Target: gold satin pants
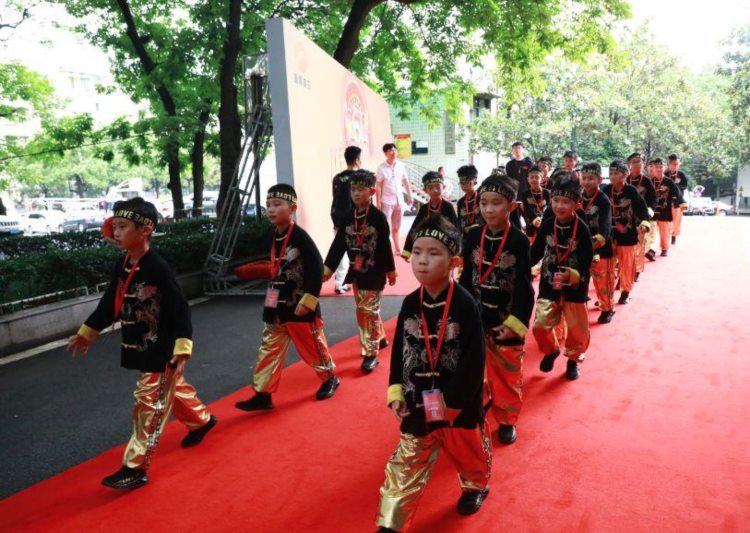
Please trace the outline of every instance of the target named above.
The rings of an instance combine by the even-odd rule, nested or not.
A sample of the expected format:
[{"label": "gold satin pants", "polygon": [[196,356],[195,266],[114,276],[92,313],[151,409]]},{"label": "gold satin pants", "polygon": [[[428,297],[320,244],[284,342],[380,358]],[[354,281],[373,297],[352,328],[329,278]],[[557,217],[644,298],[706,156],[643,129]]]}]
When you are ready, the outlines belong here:
[{"label": "gold satin pants", "polygon": [[621,291],[631,292],[633,288],[635,276],[635,255],[637,245],[625,246],[617,245],[613,245],[614,250],[614,254],[617,260],[617,267],[619,272],[620,286]]},{"label": "gold satin pants", "polygon": [[565,356],[578,362],[583,361],[584,354],[589,345],[590,340],[589,323],[587,308],[585,303],[577,303],[564,301],[556,303],[546,299],[537,299],[535,320],[532,328],[534,336],[542,353],[546,355],[561,349],[554,329],[559,323],[563,316],[567,324],[567,338],[565,342]]},{"label": "gold satin pants", "polygon": [[671,236],[678,237],[681,231],[681,226],[683,215],[682,209],[678,208],[673,208],[672,211],[673,218],[672,225],[672,229]]},{"label": "gold satin pants", "polygon": [[356,309],[356,315],[359,333],[362,357],[378,356],[380,339],[385,337],[384,327],[380,315],[380,311],[382,299],[382,291],[360,290],[355,286],[353,287]]},{"label": "gold satin pants", "polygon": [[668,250],[670,246],[671,241],[670,237],[672,232],[672,222],[668,221],[658,221],[658,227],[660,239],[660,244],[661,250]]},{"label": "gold satin pants", "polygon": [[321,381],[326,381],[332,377],[335,366],[329,351],[323,328],[323,320],[317,317],[314,322],[304,322],[266,323],[263,333],[257,361],[253,372],[253,388],[256,392],[275,393],[278,389],[284,364],[291,342],[293,342],[300,356],[317,374]]},{"label": "gold satin pants", "polygon": [[486,377],[489,387],[491,402],[490,411],[498,424],[516,425],[522,406],[522,369],[525,352],[523,345],[504,346],[495,344],[487,336],[486,341]]},{"label": "gold satin pants", "polygon": [[461,489],[479,491],[486,489],[490,480],[493,452],[483,424],[473,429],[451,428],[436,429],[425,437],[416,437],[410,434],[402,433],[396,449],[386,466],[384,483],[380,490],[380,501],[377,525],[400,531],[408,530],[417,508],[419,500],[429,480],[441,448],[457,470]]},{"label": "gold satin pants", "polygon": [[635,254],[634,258],[635,264],[635,272],[642,273],[645,269],[645,252],[650,245],[652,232],[649,231],[645,233],[639,233],[638,242],[635,246]]},{"label": "gold satin pants", "polygon": [[603,311],[611,311],[614,305],[615,277],[614,258],[601,259],[596,263],[592,263],[591,270],[591,275],[596,292],[599,304],[599,308]]},{"label": "gold satin pants", "polygon": [[191,431],[199,428],[209,422],[210,414],[207,408],[200,400],[194,387],[185,381],[182,372],[177,372],[168,367],[164,373],[145,372],[140,374],[134,393],[135,403],[133,410],[133,433],[126,447],[123,458],[123,465],[135,469],[148,469],[166,424],[171,413]]}]

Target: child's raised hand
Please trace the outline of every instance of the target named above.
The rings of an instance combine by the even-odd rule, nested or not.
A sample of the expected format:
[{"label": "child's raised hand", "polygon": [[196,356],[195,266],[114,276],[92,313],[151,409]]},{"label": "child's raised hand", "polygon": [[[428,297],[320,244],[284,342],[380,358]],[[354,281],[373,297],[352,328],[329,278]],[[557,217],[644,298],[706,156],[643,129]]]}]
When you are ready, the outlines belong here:
[{"label": "child's raised hand", "polygon": [[67,347],[67,351],[72,352],[72,357],[76,357],[79,351],[83,355],[87,354],[90,343],[86,338],[80,335],[76,334],[69,338]]},{"label": "child's raised hand", "polygon": [[391,408],[394,414],[397,418],[401,419],[409,415],[410,413],[407,408],[405,402],[398,400],[394,400],[390,405]]}]

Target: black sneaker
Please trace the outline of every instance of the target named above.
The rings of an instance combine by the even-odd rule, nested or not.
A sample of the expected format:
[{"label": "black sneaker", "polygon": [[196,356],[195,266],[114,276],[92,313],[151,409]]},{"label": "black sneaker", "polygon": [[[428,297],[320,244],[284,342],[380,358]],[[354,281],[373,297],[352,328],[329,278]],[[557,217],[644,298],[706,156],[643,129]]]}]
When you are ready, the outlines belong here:
[{"label": "black sneaker", "polygon": [[650,261],[655,261],[656,253],[654,250],[649,250],[649,251],[645,253],[645,257]]},{"label": "black sneaker", "polygon": [[479,511],[484,500],[488,497],[489,489],[485,489],[481,491],[471,490],[464,490],[457,503],[457,510],[460,515],[470,515]]},{"label": "black sneaker", "polygon": [[600,324],[606,324],[610,323],[615,312],[614,310],[609,310],[611,311],[602,311],[597,321]]},{"label": "black sneaker", "polygon": [[660,255],[662,256],[660,257],[667,257],[668,255],[668,250],[664,249],[666,250],[662,250]]},{"label": "black sneaker", "polygon": [[504,424],[500,424],[498,432],[499,441],[504,444],[512,444],[517,440],[517,436],[516,429],[514,425]]},{"label": "black sneaker", "polygon": [[379,365],[379,361],[378,361],[376,356],[367,356],[369,357],[364,357],[361,366],[361,370],[366,373],[370,373]]},{"label": "black sneaker", "polygon": [[677,237],[673,236],[671,238],[671,244],[676,244],[676,238]]},{"label": "black sneaker", "polygon": [[384,349],[389,346],[389,340],[388,342],[387,338],[383,337],[379,342],[379,349]]},{"label": "black sneaker", "polygon": [[540,363],[540,367],[539,367],[542,372],[550,372],[553,368],[555,359],[560,355],[559,350],[550,354],[545,355]]},{"label": "black sneaker", "polygon": [[141,469],[134,469],[124,466],[116,472],[102,479],[101,484],[111,488],[123,490],[137,488],[144,485],[149,481],[145,470]]},{"label": "black sneaker", "polygon": [[350,291],[351,289],[350,285],[345,284],[341,286],[337,286],[335,289],[336,294],[341,294]]},{"label": "black sneaker", "polygon": [[334,375],[334,376],[322,383],[317,392],[316,393],[316,400],[322,400],[327,399],[333,396],[336,390],[339,386],[340,382],[339,378]]},{"label": "black sneaker", "polygon": [[274,407],[272,402],[271,393],[256,393],[255,395],[247,400],[238,402],[235,403],[235,407],[241,410],[246,411],[272,410]]},{"label": "black sneaker", "polygon": [[617,303],[622,305],[626,304],[630,301],[629,292],[625,291],[622,291],[620,297]]},{"label": "black sneaker", "polygon": [[211,415],[209,421],[201,427],[188,433],[181,442],[181,447],[187,448],[199,445],[205,436],[216,424],[218,420],[216,416]]},{"label": "black sneaker", "polygon": [[[640,274],[641,274],[640,272],[636,272],[634,276],[634,281],[637,282],[639,281]],[[618,288],[619,290],[619,287]]]},{"label": "black sneaker", "polygon": [[567,366],[566,370],[565,375],[568,380],[576,380],[580,377],[580,373],[579,368],[577,362],[569,359],[567,362]]}]

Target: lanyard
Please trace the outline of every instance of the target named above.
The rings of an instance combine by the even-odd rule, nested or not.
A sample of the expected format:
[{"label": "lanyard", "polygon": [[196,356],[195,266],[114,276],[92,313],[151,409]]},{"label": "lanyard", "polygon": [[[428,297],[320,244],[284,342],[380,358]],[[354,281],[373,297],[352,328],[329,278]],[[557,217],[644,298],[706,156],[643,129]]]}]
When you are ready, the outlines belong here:
[{"label": "lanyard", "polygon": [[566,250],[561,257],[559,253],[558,246],[557,224],[557,220],[555,220],[554,229],[553,231],[554,235],[554,240],[555,252],[558,266],[562,264],[566,260],[570,254],[572,250],[574,242],[576,238],[578,226],[578,217],[575,218],[572,235]]},{"label": "lanyard", "polygon": [[286,248],[292,232],[294,226],[294,222],[291,222],[283,242],[278,258],[277,258],[275,250],[276,249],[275,244],[276,239],[274,233],[274,239],[272,243],[271,250],[271,279],[275,279],[279,271],[281,264],[281,262],[285,255]]},{"label": "lanyard", "polygon": [[354,229],[357,241],[361,249],[363,245],[365,236],[365,232],[367,225],[367,217],[369,213],[370,205],[366,208],[362,223],[360,224],[357,223],[357,213],[355,208],[354,221]]},{"label": "lanyard", "polygon": [[420,310],[422,323],[423,337],[424,337],[428,361],[433,372],[435,371],[438,361],[444,338],[448,320],[448,316],[452,300],[454,285],[453,279],[449,283],[445,305],[442,316],[435,353],[433,352],[430,340],[429,330],[427,326],[427,322],[424,313],[424,306],[423,302],[424,290],[423,286],[420,290]]},{"label": "lanyard", "polygon": [[442,199],[441,198],[436,209],[434,211],[432,208],[432,203],[431,199],[428,203],[428,217],[432,215],[432,213],[440,214],[441,210],[442,203]]},{"label": "lanyard", "polygon": [[[637,186],[636,184],[636,188],[640,188],[642,184],[644,177],[642,173],[640,174],[639,175],[639,180]],[[634,178],[630,180],[629,180],[631,184],[633,184]]]},{"label": "lanyard", "polygon": [[503,250],[509,234],[511,224],[508,223],[505,230],[499,247],[495,254],[490,267],[482,275],[482,268],[484,256],[484,247],[485,237],[489,226],[485,223],[482,233],[480,243],[480,252],[479,257],[478,272],[480,276],[479,285],[482,285],[487,279],[495,267]]},{"label": "lanyard", "polygon": [[[118,319],[120,315],[125,296],[140,262],[141,258],[138,258],[132,265],[129,273],[124,283],[120,279],[115,296],[114,311],[114,320]],[[123,262],[123,270],[128,262],[129,255],[126,256]]]},{"label": "lanyard", "polygon": [[597,188],[597,190],[584,209],[584,213],[587,213],[588,211],[592,206],[594,202],[598,196],[600,191]]},{"label": "lanyard", "polygon": [[469,208],[469,200],[465,195],[464,201],[465,209],[469,223],[469,226],[473,224],[476,217],[476,209],[477,195],[476,193],[473,195],[471,211]]},{"label": "lanyard", "polygon": [[530,190],[530,192],[531,196],[534,201],[537,208],[537,215],[540,216],[542,215],[545,201],[544,196],[544,191],[540,189],[541,201],[542,202],[538,202],[535,194],[533,190]]}]

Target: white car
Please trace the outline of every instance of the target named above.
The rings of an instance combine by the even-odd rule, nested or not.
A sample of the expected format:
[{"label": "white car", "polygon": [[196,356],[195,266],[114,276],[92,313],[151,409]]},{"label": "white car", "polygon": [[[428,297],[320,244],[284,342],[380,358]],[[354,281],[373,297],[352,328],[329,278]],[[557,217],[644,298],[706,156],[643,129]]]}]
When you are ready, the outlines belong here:
[{"label": "white car", "polygon": [[0,215],[0,237],[9,236],[14,236],[23,235],[24,231],[19,217],[13,216],[8,216]]},{"label": "white car", "polygon": [[21,217],[26,234],[43,234],[48,235],[52,233],[57,233],[62,232],[64,219],[64,215],[62,212],[50,210],[43,210],[39,211],[35,211],[22,214]]}]

